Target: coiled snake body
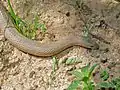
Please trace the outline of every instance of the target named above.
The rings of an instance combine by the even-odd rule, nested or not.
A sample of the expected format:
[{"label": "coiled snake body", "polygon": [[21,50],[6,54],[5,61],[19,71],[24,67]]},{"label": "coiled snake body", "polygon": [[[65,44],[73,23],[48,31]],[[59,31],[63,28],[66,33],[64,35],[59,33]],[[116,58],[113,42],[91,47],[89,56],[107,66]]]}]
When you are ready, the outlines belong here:
[{"label": "coiled snake body", "polygon": [[[23,51],[30,54],[37,56],[51,56],[56,54],[72,46],[77,45],[87,48],[91,48],[96,47],[96,44],[92,42],[87,42],[83,37],[79,36],[72,35],[68,36],[63,39],[53,42],[49,43],[50,44],[46,43],[43,44],[36,41],[31,40],[25,37],[19,33],[16,29],[16,28],[10,26],[14,26],[13,25],[11,21],[10,16],[8,13],[8,12],[1,2],[0,3],[0,29],[4,29],[5,36],[10,43],[14,46],[22,51]],[[9,27],[5,27],[8,25],[9,25]]]}]

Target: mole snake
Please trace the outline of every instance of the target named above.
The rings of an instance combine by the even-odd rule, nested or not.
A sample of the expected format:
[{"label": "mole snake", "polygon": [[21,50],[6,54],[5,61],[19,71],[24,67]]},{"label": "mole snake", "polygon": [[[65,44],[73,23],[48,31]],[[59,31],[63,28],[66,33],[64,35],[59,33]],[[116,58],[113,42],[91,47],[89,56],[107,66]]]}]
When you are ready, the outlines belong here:
[{"label": "mole snake", "polygon": [[[52,56],[59,53],[64,50],[75,45],[78,45],[82,47],[91,49],[92,48],[97,48],[98,46],[97,44],[90,40],[91,41],[87,41],[81,36],[77,36],[73,35],[65,36],[64,38],[54,42],[50,42],[49,44],[47,43],[40,43],[36,41],[31,40],[27,38],[21,34],[15,29],[17,28],[14,28],[12,22],[10,18],[10,16],[7,10],[3,5],[1,1],[0,4],[0,29],[3,30],[4,30],[4,34],[6,39],[14,46],[20,50],[27,53],[37,56]],[[9,27],[5,27],[8,25],[9,25]]]}]

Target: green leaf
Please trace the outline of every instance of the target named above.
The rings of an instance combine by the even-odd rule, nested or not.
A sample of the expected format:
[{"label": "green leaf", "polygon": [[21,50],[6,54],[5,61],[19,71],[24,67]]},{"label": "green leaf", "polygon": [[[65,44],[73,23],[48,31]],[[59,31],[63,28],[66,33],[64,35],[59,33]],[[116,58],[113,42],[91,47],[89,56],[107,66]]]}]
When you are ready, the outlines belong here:
[{"label": "green leaf", "polygon": [[109,77],[109,72],[108,74],[107,70],[103,70],[100,74],[100,76],[104,81],[108,79]]},{"label": "green leaf", "polygon": [[81,69],[82,74],[83,72],[84,77],[88,77],[89,75],[89,70],[90,64],[88,64],[88,65],[82,68]]},{"label": "green leaf", "polygon": [[75,70],[71,72],[78,80],[82,80],[84,78],[83,74],[79,71],[77,70]]},{"label": "green leaf", "polygon": [[12,17],[12,19],[13,17],[15,21],[16,17],[16,16],[13,9],[11,5],[10,0],[8,0],[8,4],[10,13]]},{"label": "green leaf", "polygon": [[68,58],[65,63],[67,65],[74,64],[75,62],[75,58]]},{"label": "green leaf", "polygon": [[115,88],[115,85],[113,83],[109,82],[102,82],[97,85],[101,88]]},{"label": "green leaf", "polygon": [[120,78],[116,78],[111,81],[111,82],[115,84],[115,85],[118,84],[120,85]]},{"label": "green leaf", "polygon": [[78,86],[80,85],[80,81],[78,80],[74,80],[69,86],[67,89],[68,90],[77,90]]},{"label": "green leaf", "polygon": [[93,71],[98,64],[94,64],[90,69],[89,72],[89,76],[87,77],[90,77]]},{"label": "green leaf", "polygon": [[88,83],[83,82],[82,89],[83,90],[89,90],[89,88],[87,84]]},{"label": "green leaf", "polygon": [[46,28],[45,24],[41,24],[41,30],[42,32],[46,32]]},{"label": "green leaf", "polygon": [[116,87],[116,90],[120,90],[120,78],[116,78],[111,81]]},{"label": "green leaf", "polygon": [[53,57],[52,62],[53,62],[52,66],[53,70],[54,73],[58,67],[58,62],[56,57]]},{"label": "green leaf", "polygon": [[95,90],[95,87],[94,82],[91,81],[89,82],[88,83],[89,90]]},{"label": "green leaf", "polygon": [[36,14],[34,22],[34,28],[36,31],[39,27],[38,16]]},{"label": "green leaf", "polygon": [[89,79],[89,77],[84,77],[83,80],[83,82],[88,83]]},{"label": "green leaf", "polygon": [[80,59],[72,58],[68,58],[65,63],[66,65],[77,64],[75,63],[80,63],[82,61]]}]

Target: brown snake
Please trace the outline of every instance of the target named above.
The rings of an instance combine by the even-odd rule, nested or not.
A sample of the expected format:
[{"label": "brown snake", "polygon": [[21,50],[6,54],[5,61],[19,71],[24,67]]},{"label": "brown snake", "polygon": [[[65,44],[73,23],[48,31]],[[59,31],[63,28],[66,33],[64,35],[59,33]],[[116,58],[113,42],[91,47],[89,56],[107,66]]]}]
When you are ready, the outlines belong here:
[{"label": "brown snake", "polygon": [[[12,26],[13,26],[12,22],[11,21],[10,16],[7,10],[0,1],[0,29],[2,30],[6,30],[4,31],[5,37],[13,46],[14,46],[22,51],[23,51],[30,54],[37,56],[51,56],[61,52],[62,51],[72,46],[77,45],[87,48],[97,48],[98,46],[97,44],[91,41],[89,41],[89,42],[85,40],[86,39],[81,36],[77,36],[73,35],[68,36],[63,39],[57,40],[59,41],[52,42],[48,44],[49,43],[39,43],[36,41],[31,40],[20,34],[16,29],[17,28],[11,27],[10,26]],[[5,26],[9,25],[9,28]]]}]

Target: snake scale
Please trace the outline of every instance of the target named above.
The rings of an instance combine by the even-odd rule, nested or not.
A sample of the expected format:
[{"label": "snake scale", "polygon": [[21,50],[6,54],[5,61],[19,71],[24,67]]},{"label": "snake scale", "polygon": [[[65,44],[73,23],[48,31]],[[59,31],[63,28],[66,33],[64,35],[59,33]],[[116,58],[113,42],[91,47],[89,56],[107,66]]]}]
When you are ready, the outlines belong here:
[{"label": "snake scale", "polygon": [[[93,41],[87,41],[81,36],[70,35],[65,37],[64,38],[54,42],[50,42],[49,44],[47,43],[40,43],[36,41],[31,40],[27,38],[21,34],[16,30],[16,28],[10,26],[13,26],[12,22],[10,18],[10,16],[7,10],[2,3],[1,1],[0,3],[0,29],[3,30],[4,30],[4,34],[6,39],[14,46],[20,50],[27,53],[37,56],[52,56],[59,53],[64,50],[75,45],[77,45],[82,46],[82,47],[91,49],[92,48],[96,48],[98,45],[97,44],[92,42]],[[5,27],[8,25],[9,25],[9,27]]]}]

